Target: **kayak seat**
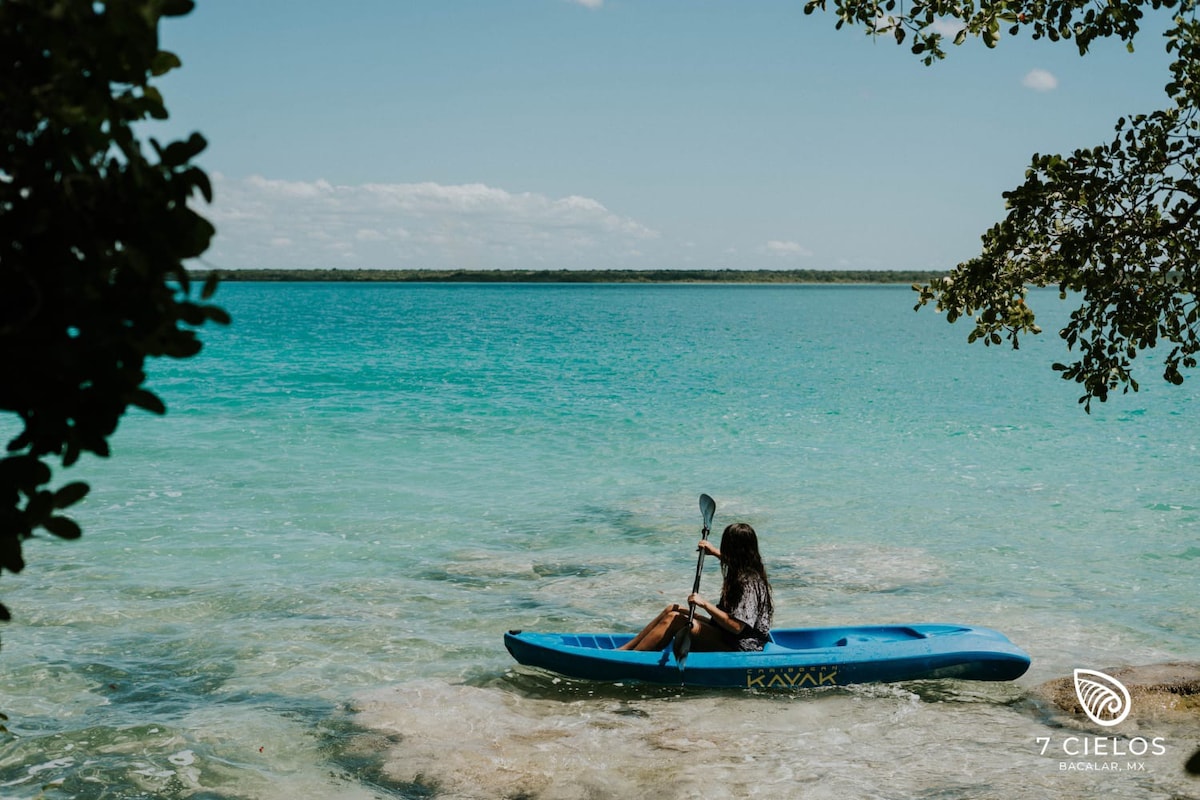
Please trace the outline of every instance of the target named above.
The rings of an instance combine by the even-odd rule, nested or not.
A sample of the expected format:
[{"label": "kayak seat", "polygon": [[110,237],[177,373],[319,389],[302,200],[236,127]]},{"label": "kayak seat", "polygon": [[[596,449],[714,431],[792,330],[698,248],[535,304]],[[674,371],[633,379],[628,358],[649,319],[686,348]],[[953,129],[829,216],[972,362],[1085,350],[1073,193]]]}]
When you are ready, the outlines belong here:
[{"label": "kayak seat", "polygon": [[841,638],[835,642],[835,646],[842,647],[857,644],[871,643],[878,640],[869,636],[854,635]]}]

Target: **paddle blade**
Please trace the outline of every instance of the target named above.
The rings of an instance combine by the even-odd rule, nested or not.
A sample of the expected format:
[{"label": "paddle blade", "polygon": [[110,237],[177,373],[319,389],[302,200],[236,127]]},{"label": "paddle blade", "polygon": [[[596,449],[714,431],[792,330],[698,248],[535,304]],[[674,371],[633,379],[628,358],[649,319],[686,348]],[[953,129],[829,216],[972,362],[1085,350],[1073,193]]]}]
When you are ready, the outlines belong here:
[{"label": "paddle blade", "polygon": [[691,647],[691,636],[690,627],[681,628],[676,634],[672,644],[673,650],[679,671],[683,672],[685,668],[685,664]]},{"label": "paddle blade", "polygon": [[716,504],[712,497],[706,494],[701,494],[699,500],[699,506],[702,514],[703,522],[703,529],[708,530],[715,514]]}]

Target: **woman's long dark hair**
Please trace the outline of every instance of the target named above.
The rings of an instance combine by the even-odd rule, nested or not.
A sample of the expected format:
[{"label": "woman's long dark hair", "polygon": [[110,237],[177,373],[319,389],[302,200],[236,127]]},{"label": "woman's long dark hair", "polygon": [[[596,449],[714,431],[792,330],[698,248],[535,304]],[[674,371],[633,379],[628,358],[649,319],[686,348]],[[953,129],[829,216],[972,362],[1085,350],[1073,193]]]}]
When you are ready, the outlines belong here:
[{"label": "woman's long dark hair", "polygon": [[767,614],[773,613],[772,592],[765,568],[761,560],[756,531],[747,523],[735,523],[726,527],[723,532],[719,548],[721,553],[723,580],[720,604],[723,608],[730,609],[736,608],[741,599],[743,588],[743,576],[750,573],[759,576],[767,588],[765,603]]}]

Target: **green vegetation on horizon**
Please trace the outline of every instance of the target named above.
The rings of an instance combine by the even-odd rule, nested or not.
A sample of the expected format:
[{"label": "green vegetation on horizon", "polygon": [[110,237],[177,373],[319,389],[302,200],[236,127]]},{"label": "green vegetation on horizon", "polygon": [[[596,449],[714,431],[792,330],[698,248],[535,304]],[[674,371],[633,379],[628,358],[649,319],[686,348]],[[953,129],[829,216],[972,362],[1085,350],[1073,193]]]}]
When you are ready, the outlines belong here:
[{"label": "green vegetation on horizon", "polygon": [[242,269],[221,272],[222,281],[297,282],[391,282],[490,283],[638,283],[647,284],[670,283],[811,284],[909,284],[941,278],[945,272],[890,270],[886,271],[822,270],[740,270],[728,269],[682,270],[660,269],[646,270],[460,270],[320,269]]}]

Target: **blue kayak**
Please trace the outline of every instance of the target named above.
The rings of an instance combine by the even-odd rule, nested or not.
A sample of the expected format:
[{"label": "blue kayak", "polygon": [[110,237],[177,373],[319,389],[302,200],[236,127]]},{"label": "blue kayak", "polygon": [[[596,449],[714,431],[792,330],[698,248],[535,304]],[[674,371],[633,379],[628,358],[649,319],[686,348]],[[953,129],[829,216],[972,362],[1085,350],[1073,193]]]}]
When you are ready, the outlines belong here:
[{"label": "blue kayak", "polygon": [[986,628],[949,624],[916,624],[843,627],[776,629],[761,652],[690,652],[681,671],[670,646],[655,652],[620,651],[616,648],[633,638],[627,634],[545,633],[510,631],[504,636],[505,646],[518,663],[575,678],[614,682],[633,682],[727,688],[792,689],[853,684],[950,678],[968,680],[1003,681],[1018,679],[1030,666],[1030,657],[999,632]]}]

